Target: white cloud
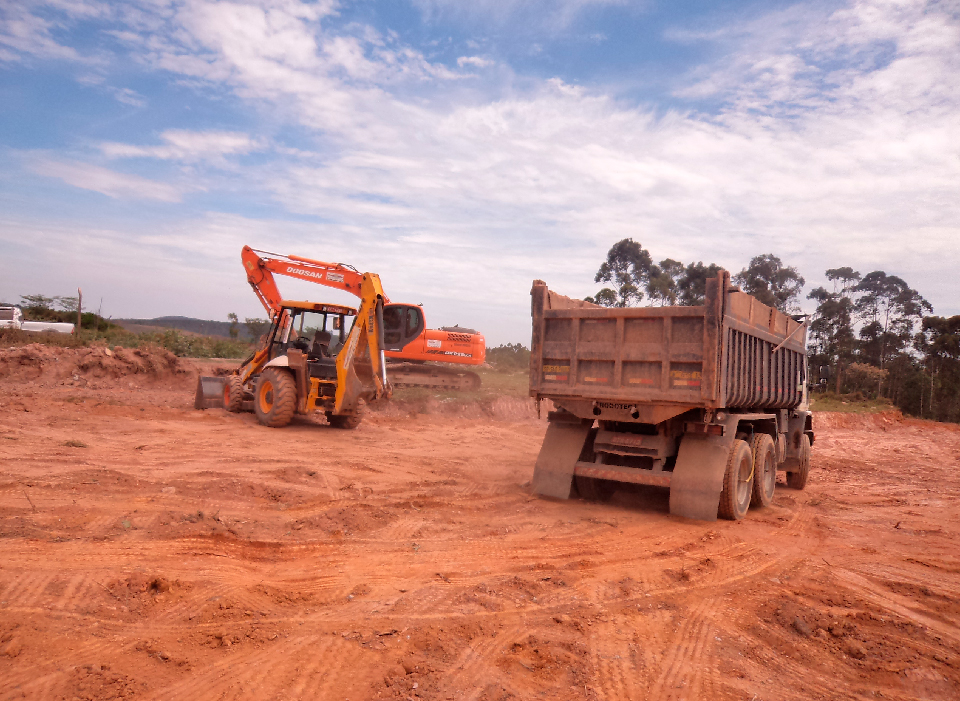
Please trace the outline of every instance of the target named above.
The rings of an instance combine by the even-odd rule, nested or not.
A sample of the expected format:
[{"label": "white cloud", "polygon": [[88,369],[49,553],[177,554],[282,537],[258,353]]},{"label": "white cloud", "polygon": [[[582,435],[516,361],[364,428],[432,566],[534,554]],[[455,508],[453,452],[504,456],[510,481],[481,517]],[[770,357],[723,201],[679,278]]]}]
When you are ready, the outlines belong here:
[{"label": "white cloud", "polygon": [[493,60],[477,56],[462,56],[457,59],[457,63],[459,67],[468,66],[474,66],[478,68],[483,68],[491,66],[495,64]]},{"label": "white cloud", "polygon": [[[291,123],[313,137],[266,151],[275,134],[166,130],[159,145],[103,144],[107,157],[148,157],[200,164],[261,149],[270,162],[249,171],[234,170],[232,186],[258,197],[267,192],[289,213],[312,216],[323,224],[248,220],[224,215],[183,223],[184,234],[162,230],[145,247],[178,241],[200,252],[248,243],[326,259],[334,258],[380,273],[394,298],[430,302],[443,315],[462,308],[474,316],[448,320],[482,327],[494,342],[524,340],[528,284],[536,276],[569,295],[593,294],[593,273],[611,243],[630,235],[659,257],[717,262],[737,271],[755,253],[776,252],[813,282],[822,269],[850,264],[864,272],[878,267],[906,278],[944,313],[960,313],[960,286],[954,273],[960,262],[960,157],[960,21],[933,4],[873,0],[830,13],[795,8],[730,28],[681,36],[686,41],[710,41],[726,47],[726,57],[690,75],[676,93],[715,101],[717,112],[658,112],[654,106],[628,104],[589,85],[573,85],[560,79],[515,82],[497,92],[471,84],[390,36],[354,26],[336,34],[324,26],[332,6],[305,14],[297,4],[194,3],[161,15],[135,55],[147,65],[234,95],[283,124]],[[150,180],[117,195],[119,173],[94,171],[91,179],[78,170],[66,182],[108,182],[92,189],[116,196],[152,191]],[[223,233],[231,226],[243,232],[243,241]],[[463,56],[459,67],[480,66]]]},{"label": "white cloud", "polygon": [[[591,293],[592,269],[606,245],[623,236],[636,237],[661,257],[714,260],[738,269],[752,254],[772,250],[809,271],[844,262],[866,267],[903,266],[924,278],[926,245],[960,216],[954,188],[960,174],[954,146],[960,142],[960,53],[950,50],[958,22],[916,3],[908,8],[877,2],[869,13],[862,8],[806,21],[798,10],[775,16],[736,31],[738,49],[708,77],[726,108],[716,116],[674,113],[658,118],[643,107],[629,107],[597,91],[552,79],[532,92],[455,104],[403,99],[354,53],[342,51],[339,66],[355,66],[340,78],[321,68],[324,48],[283,53],[252,40],[228,47],[207,41],[216,63],[243,96],[294,106],[298,121],[338,145],[335,154],[274,169],[263,182],[287,208],[376,230],[408,260],[398,235],[425,237],[471,248],[474,267],[456,279],[465,296],[488,276],[481,251],[517,249],[515,261],[525,272],[483,293],[494,303],[522,297],[531,276],[563,270],[562,278],[578,278],[573,293]],[[283,21],[291,46],[307,46],[314,33],[308,25]],[[428,259],[448,265],[460,257],[436,247]],[[910,250],[901,252],[904,236],[916,240]],[[538,242],[532,248],[548,254],[532,254],[522,241]],[[917,202],[937,202],[928,210]]]},{"label": "white cloud", "polygon": [[146,157],[167,160],[196,161],[206,159],[218,159],[225,156],[246,154],[262,149],[262,144],[245,133],[220,131],[167,130],[160,135],[165,144],[157,146],[141,146],[112,142],[103,143],[100,147],[105,155],[112,158]]},{"label": "white cloud", "polygon": [[549,31],[559,31],[570,28],[586,9],[606,6],[635,7],[645,7],[650,3],[631,0],[474,0],[467,2],[456,0],[413,0],[428,20],[452,19],[473,25],[479,22],[496,25],[521,22],[526,29],[541,29]]},{"label": "white cloud", "polygon": [[98,192],[113,198],[126,199],[150,199],[168,202],[179,202],[182,196],[177,188],[169,184],[130,174],[113,171],[99,166],[73,161],[63,161],[41,158],[30,162],[29,169],[33,172],[43,176],[57,178],[74,187]]},{"label": "white cloud", "polygon": [[81,55],[71,47],[60,44],[52,36],[53,23],[31,12],[29,6],[24,4],[10,2],[0,5],[0,59],[9,61],[22,60],[28,56],[43,59],[62,59],[74,61],[82,60]]}]

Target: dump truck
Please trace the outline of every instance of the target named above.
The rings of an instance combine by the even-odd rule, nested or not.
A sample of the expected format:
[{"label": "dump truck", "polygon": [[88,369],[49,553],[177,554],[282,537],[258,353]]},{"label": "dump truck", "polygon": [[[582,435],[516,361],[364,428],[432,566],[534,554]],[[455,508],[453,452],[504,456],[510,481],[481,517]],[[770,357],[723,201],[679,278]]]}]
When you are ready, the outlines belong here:
[{"label": "dump truck", "polygon": [[621,484],[635,484],[669,488],[670,514],[701,520],[743,519],[750,507],[766,507],[773,500],[778,470],[786,473],[786,486],[802,490],[807,482],[814,431],[806,397],[806,325],[732,286],[728,271],[707,280],[703,305],[609,309],[558,294],[537,279],[532,286],[532,330],[529,390],[539,409],[543,400],[552,401],[545,438],[536,462],[531,489],[539,496],[608,500]]}]

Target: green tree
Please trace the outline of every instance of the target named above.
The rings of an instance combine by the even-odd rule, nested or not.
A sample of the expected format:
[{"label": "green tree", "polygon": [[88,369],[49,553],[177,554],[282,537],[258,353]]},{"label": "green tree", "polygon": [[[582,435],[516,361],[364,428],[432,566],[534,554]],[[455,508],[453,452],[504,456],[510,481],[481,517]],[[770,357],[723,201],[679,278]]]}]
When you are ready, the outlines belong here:
[{"label": "green tree", "polygon": [[638,243],[628,238],[615,243],[608,252],[606,261],[602,263],[595,277],[595,282],[610,284],[593,297],[589,297],[585,300],[603,306],[624,307],[636,305],[643,299],[644,291],[653,264],[651,255]]},{"label": "green tree", "polygon": [[267,333],[270,327],[270,323],[268,320],[260,318],[245,318],[244,323],[247,329],[249,335],[253,341],[257,341],[263,334]]},{"label": "green tree", "polygon": [[787,313],[799,310],[797,300],[805,281],[795,267],[787,267],[775,254],[763,254],[753,257],[748,266],[735,276],[734,280],[746,292],[766,304]]},{"label": "green tree", "polygon": [[684,274],[685,268],[681,262],[670,259],[665,259],[658,264],[650,267],[646,287],[647,295],[661,306],[671,306],[677,303],[679,291],[678,285]]},{"label": "green tree", "polygon": [[859,294],[854,306],[855,313],[864,323],[860,330],[860,356],[871,363],[883,369],[891,357],[908,349],[918,322],[922,320],[925,312],[932,312],[933,308],[917,291],[909,287],[902,278],[879,271],[873,271],[862,278],[853,290]]},{"label": "green tree", "polygon": [[76,312],[79,302],[78,297],[64,296],[59,296],[54,298],[58,310],[65,312]]},{"label": "green tree", "polygon": [[[960,315],[951,317],[927,316],[922,320],[922,330],[917,345],[924,355],[924,363],[929,376],[928,405],[928,415],[936,420],[960,422]],[[922,387],[919,413],[923,415],[923,398],[924,392]]]},{"label": "green tree", "polygon": [[33,295],[21,295],[21,306],[26,310],[34,314],[52,310],[52,306],[56,301],[57,297],[49,297],[39,294]]},{"label": "green tree", "polygon": [[230,323],[228,331],[229,337],[232,339],[237,339],[239,335],[239,321],[238,317],[236,313],[228,313],[227,318]]},{"label": "green tree", "polygon": [[684,306],[698,306],[704,303],[707,279],[715,278],[722,268],[715,264],[705,265],[701,262],[688,264],[677,281],[677,291],[680,304]]},{"label": "green tree", "polygon": [[810,327],[811,335],[815,350],[813,359],[815,365],[825,365],[835,367],[836,392],[840,394],[844,369],[852,362],[856,346],[856,338],[854,330],[853,303],[852,295],[856,284],[860,279],[860,274],[849,267],[826,270],[826,277],[834,283],[833,293],[821,286],[810,292],[807,298],[818,302]]}]

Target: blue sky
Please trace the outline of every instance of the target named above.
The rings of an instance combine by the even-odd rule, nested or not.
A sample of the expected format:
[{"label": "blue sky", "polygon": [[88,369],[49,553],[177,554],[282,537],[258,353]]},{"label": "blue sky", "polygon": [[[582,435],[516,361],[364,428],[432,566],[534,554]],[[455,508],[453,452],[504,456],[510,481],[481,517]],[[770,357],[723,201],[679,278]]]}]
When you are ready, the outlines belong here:
[{"label": "blue sky", "polygon": [[[901,275],[945,315],[960,314],[960,21],[955,3],[899,1],[785,3],[473,0],[178,2],[19,1],[0,5],[0,299],[16,301],[22,293],[70,294],[79,286],[112,317],[178,314],[219,319],[263,315],[239,265],[241,245],[347,263],[379,273],[392,300],[424,303],[430,325],[460,324],[480,328],[492,343],[529,341],[528,290],[535,277],[574,297],[595,293],[594,274],[611,243],[630,235],[659,258],[716,262],[736,272],[755,254],[774,252],[817,286],[825,269],[844,265]],[[325,290],[291,283],[287,295],[342,301]]]}]

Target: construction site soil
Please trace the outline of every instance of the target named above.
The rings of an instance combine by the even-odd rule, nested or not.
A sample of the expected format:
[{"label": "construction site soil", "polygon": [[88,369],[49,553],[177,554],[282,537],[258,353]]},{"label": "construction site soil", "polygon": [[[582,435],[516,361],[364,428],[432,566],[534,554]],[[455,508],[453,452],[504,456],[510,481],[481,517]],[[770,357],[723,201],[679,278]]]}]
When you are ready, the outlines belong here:
[{"label": "construction site soil", "polygon": [[523,399],[400,402],[373,408],[356,431],[332,429],[320,417],[300,419],[282,430],[260,427],[252,415],[191,408],[198,364],[162,352],[30,346],[0,350],[0,699],[677,699],[960,699],[960,431],[955,427],[882,415],[818,414],[810,482],[803,492],[779,485],[772,508],[751,511],[743,522],[695,522],[669,516],[666,490],[640,487],[620,492],[607,504],[550,501],[530,496],[529,483],[546,424]]}]

